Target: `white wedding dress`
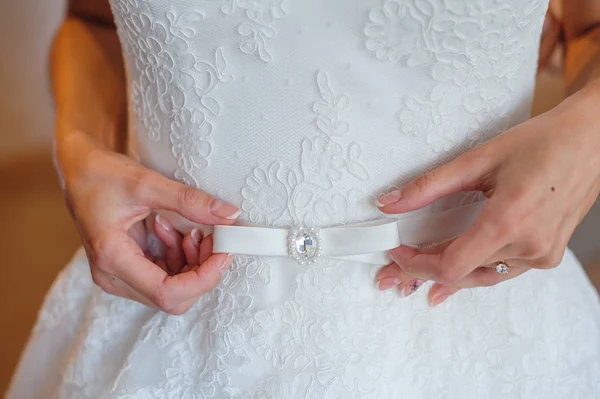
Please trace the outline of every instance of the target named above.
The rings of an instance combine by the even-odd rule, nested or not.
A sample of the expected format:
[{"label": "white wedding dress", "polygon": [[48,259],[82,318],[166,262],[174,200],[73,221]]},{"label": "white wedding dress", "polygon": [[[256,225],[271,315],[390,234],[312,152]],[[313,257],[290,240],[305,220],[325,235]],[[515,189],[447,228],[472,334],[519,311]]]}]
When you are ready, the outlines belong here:
[{"label": "white wedding dress", "polygon": [[[285,227],[302,225],[326,227],[390,217],[379,213],[373,202],[378,195],[528,119],[537,65],[538,43],[548,0],[111,0],[125,59],[128,79],[131,155],[148,167],[209,192],[243,208],[242,223],[251,226]],[[560,267],[547,271],[533,271],[494,287],[461,291],[437,308],[428,307],[426,297],[430,282],[405,300],[392,290],[381,293],[374,284],[374,275],[381,266],[329,258],[307,266],[283,257],[238,256],[218,287],[182,316],[172,316],[102,292],[91,280],[84,251],[79,251],[51,288],[13,381],[8,398],[391,398],[542,398],[600,398],[600,306],[598,297],[575,257],[568,250]],[[482,200],[478,194],[461,194],[446,198],[416,213],[427,216]]]}]

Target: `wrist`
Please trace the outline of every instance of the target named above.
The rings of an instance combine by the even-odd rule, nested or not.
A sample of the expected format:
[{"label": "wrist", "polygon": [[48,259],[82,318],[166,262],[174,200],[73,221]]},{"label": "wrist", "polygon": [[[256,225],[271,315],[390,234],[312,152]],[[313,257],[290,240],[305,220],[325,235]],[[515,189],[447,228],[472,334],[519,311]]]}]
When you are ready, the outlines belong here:
[{"label": "wrist", "polygon": [[597,111],[600,109],[600,79],[595,79],[575,93],[567,100],[573,100],[573,111],[575,112],[574,117],[583,121],[584,121],[587,128],[593,136],[598,138],[598,142],[600,146],[600,112]]},{"label": "wrist", "polygon": [[101,144],[87,134],[79,130],[72,130],[70,131],[57,133],[53,145],[53,154],[54,162],[61,184],[64,189],[66,182],[81,174],[80,173],[85,167],[86,161],[91,153],[103,149]]},{"label": "wrist", "polygon": [[600,112],[597,111],[600,109],[600,80],[596,79],[590,82],[572,96],[575,100],[573,112],[572,116],[573,120],[572,126],[577,126],[576,131],[581,131],[583,139],[580,143],[581,147],[586,149],[584,151],[593,163],[590,171],[597,171],[600,179]]}]

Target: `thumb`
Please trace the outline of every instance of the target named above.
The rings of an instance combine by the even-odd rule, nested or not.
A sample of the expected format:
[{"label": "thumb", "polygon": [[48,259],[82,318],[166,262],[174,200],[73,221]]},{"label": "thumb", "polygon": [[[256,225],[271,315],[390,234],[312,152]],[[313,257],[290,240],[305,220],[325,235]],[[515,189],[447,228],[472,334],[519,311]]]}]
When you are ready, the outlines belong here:
[{"label": "thumb", "polygon": [[422,175],[411,181],[401,188],[390,192],[380,197],[376,203],[382,212],[392,214],[403,213],[419,209],[442,197],[464,190],[477,190],[481,184],[481,177],[489,172],[484,158],[471,151],[460,156],[454,160]]},{"label": "thumb", "polygon": [[233,205],[216,198],[205,192],[195,188],[169,179],[152,170],[140,185],[143,191],[142,198],[146,205],[154,209],[162,209],[172,211],[177,213],[189,220],[196,223],[209,225],[222,224],[232,224],[241,213],[240,209]]}]

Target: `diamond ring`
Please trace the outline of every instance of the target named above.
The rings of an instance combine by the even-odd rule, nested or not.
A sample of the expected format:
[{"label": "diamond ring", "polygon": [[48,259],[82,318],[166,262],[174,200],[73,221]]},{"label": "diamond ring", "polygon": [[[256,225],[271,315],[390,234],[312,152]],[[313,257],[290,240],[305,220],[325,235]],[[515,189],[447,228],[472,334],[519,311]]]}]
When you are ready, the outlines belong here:
[{"label": "diamond ring", "polygon": [[501,261],[497,263],[495,267],[496,272],[500,274],[508,274],[509,272],[510,267],[505,261]]}]

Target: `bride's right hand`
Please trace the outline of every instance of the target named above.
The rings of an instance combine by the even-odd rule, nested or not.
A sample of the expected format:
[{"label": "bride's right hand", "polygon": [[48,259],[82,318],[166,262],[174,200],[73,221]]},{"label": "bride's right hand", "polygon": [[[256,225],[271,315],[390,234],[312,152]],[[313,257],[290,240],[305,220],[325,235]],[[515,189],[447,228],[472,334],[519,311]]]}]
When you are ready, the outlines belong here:
[{"label": "bride's right hand", "polygon": [[[148,259],[132,231],[157,208],[173,211],[196,223],[210,225],[233,224],[241,212],[235,207],[199,190],[168,179],[157,172],[147,169],[125,156],[102,148],[85,135],[74,133],[56,146],[56,161],[67,204],[73,216],[87,253],[94,282],[110,294],[128,298],[173,314],[183,314],[201,296],[212,289],[219,282],[221,275],[231,264],[231,257],[226,254],[212,254],[208,257],[200,255],[201,263],[196,267],[186,267],[179,273],[172,275],[155,263]],[[190,245],[190,238],[186,237],[182,242],[183,248]],[[211,240],[203,240],[205,247]]]}]

